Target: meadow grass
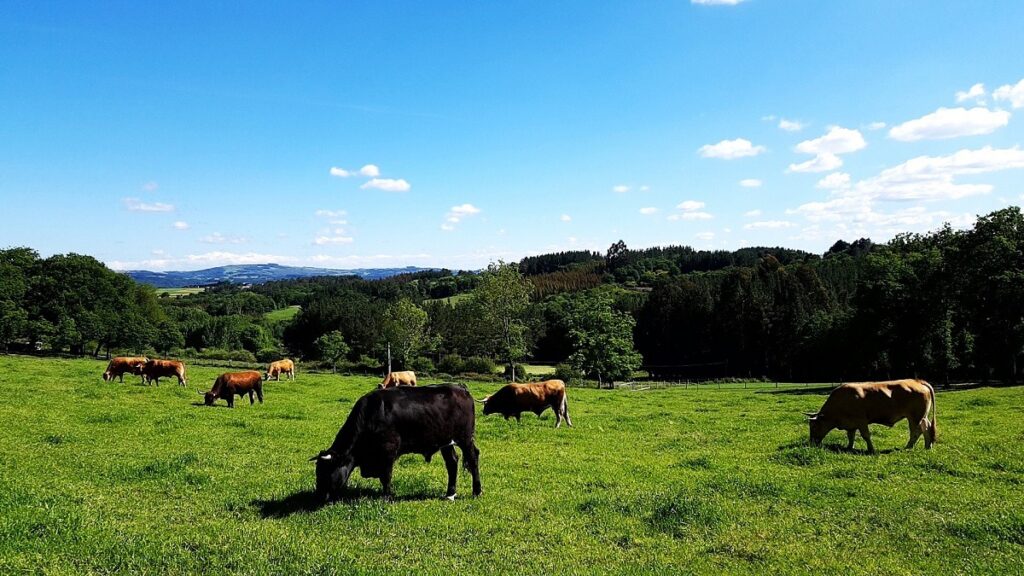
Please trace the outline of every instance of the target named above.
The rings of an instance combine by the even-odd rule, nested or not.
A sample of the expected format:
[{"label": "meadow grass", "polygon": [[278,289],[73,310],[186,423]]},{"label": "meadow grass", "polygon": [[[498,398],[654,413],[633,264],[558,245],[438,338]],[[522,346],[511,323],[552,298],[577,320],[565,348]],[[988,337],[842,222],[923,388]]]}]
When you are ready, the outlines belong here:
[{"label": "meadow grass", "polygon": [[267,312],[263,315],[265,319],[270,322],[282,322],[289,321],[295,317],[301,310],[301,306],[295,305]]},{"label": "meadow grass", "polygon": [[199,287],[189,287],[187,288],[163,288],[157,289],[158,296],[161,296],[165,294],[169,297],[174,298],[179,298],[185,296],[204,292],[207,288]]},{"label": "meadow grass", "polygon": [[[460,471],[458,500],[444,502],[445,474],[442,458],[403,457],[396,465],[393,501],[379,499],[380,482],[353,475],[352,498],[323,507],[312,505],[313,468],[307,459],[330,444],[356,398],[374,388],[378,379],[301,373],[295,382],[268,382],[265,404],[203,407],[195,390],[208,388],[221,369],[192,366],[187,390],[170,383],[146,388],[130,377],[123,384],[102,382],[103,361],[0,357],[0,574],[34,573],[269,574],[423,573],[432,574],[648,573],[753,574],[1007,574],[1024,572],[1024,388],[986,388],[938,393],[939,444],[932,450],[903,450],[908,427],[872,427],[878,455],[839,450],[846,436],[833,431],[822,450],[806,447],[807,429],[801,412],[820,408],[824,396],[799,389],[656,388],[642,391],[570,389],[569,408],[575,428],[553,429],[553,414],[524,415],[522,424],[478,414],[477,427],[484,494],[472,499],[469,474]],[[468,383],[477,398],[499,385]]]}]

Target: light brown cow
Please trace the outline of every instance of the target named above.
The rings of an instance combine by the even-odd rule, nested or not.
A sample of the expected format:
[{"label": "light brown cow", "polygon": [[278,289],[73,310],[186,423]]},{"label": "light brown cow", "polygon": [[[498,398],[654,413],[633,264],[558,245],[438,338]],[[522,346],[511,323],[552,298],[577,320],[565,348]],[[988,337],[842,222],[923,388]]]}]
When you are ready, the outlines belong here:
[{"label": "light brown cow", "polygon": [[290,380],[294,380],[294,373],[295,369],[294,362],[290,359],[283,359],[270,363],[264,375],[263,379],[268,381],[271,377],[278,381],[279,381],[282,373],[287,375]]},{"label": "light brown cow", "polygon": [[135,375],[142,375],[142,368],[149,359],[143,356],[137,357],[116,357],[110,360],[103,376],[103,381],[111,381],[117,377],[123,384],[123,376],[125,372]]},{"label": "light brown cow", "polygon": [[554,411],[556,417],[555,428],[560,427],[562,417],[571,428],[572,423],[568,413],[566,388],[563,380],[554,379],[546,381],[531,383],[514,383],[506,385],[493,394],[479,401],[484,404],[483,414],[501,413],[507,419],[513,415],[519,423],[521,413],[531,411],[539,415],[549,407]]},{"label": "light brown cow", "polygon": [[397,372],[391,372],[387,375],[382,383],[378,387],[382,389],[398,386],[417,386],[416,376],[413,371],[399,371]]},{"label": "light brown cow", "polygon": [[256,371],[245,371],[241,372],[231,372],[225,373],[218,377],[210,391],[204,393],[200,391],[199,393],[204,395],[204,404],[211,407],[218,398],[226,400],[229,408],[234,408],[234,395],[244,397],[247,393],[251,405],[255,403],[254,396],[258,397],[260,403],[263,404],[263,379],[260,373]]},{"label": "light brown cow", "polygon": [[[859,430],[867,445],[868,452],[874,452],[869,429],[869,424],[882,424],[889,427],[906,418],[909,424],[910,437],[906,449],[912,448],[920,436],[925,435],[925,448],[930,448],[935,441],[937,432],[936,423],[934,390],[930,384],[922,380],[907,379],[902,380],[879,382],[847,383],[834,389],[818,413],[808,413],[811,443],[819,447],[824,437],[833,429],[847,430],[848,439],[847,450],[852,449],[856,432]],[[930,410],[932,415],[930,422],[928,416]]]},{"label": "light brown cow", "polygon": [[180,385],[186,386],[186,375],[185,366],[182,362],[174,360],[148,360],[144,365],[142,369],[142,373],[144,380],[147,385],[151,382],[155,382],[158,387],[160,378],[173,376],[177,378]]}]

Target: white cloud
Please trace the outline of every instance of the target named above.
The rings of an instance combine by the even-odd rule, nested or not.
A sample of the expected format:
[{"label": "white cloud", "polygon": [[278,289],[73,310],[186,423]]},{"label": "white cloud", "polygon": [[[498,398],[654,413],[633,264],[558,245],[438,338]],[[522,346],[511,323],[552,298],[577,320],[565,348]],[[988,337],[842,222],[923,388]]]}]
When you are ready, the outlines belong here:
[{"label": "white cloud", "polygon": [[779,128],[785,131],[792,132],[797,132],[801,130],[805,127],[805,124],[798,121],[788,120],[783,118],[779,120],[778,127]]},{"label": "white cloud", "polygon": [[767,221],[760,221],[754,222],[744,225],[745,229],[755,230],[760,229],[776,229],[789,228],[794,226],[793,222],[777,220],[771,220]]},{"label": "white cloud", "polygon": [[186,230],[190,228],[189,224],[187,222],[183,221],[177,221],[172,224],[173,228],[177,230]]},{"label": "white cloud", "polygon": [[955,199],[991,192],[991,184],[962,184],[955,181],[955,176],[981,174],[1010,169],[1024,168],[1024,151],[1018,147],[997,149],[987,146],[977,150],[963,149],[950,155],[933,157],[921,156],[882,171],[879,175],[857,183],[855,193],[885,200],[916,200]]},{"label": "white cloud", "polygon": [[1024,107],[1024,79],[1022,79],[1014,85],[1005,85],[996,89],[992,94],[995,100],[1008,100],[1014,109]]},{"label": "white cloud", "polygon": [[690,212],[699,210],[705,207],[705,203],[700,201],[687,200],[677,205],[677,208],[685,212]]},{"label": "white cloud", "polygon": [[801,142],[794,148],[797,152],[816,155],[832,154],[837,155],[858,151],[866,147],[866,142],[860,132],[855,129],[849,129],[838,126],[831,126],[826,134],[818,138]]},{"label": "white cloud", "polygon": [[760,145],[755,146],[748,140],[742,138],[738,138],[733,140],[723,140],[715,144],[704,145],[698,151],[701,156],[705,158],[715,158],[728,160],[759,155],[767,150],[765,147]]},{"label": "white cloud", "polygon": [[841,172],[832,172],[817,182],[816,188],[820,189],[835,190],[848,188],[850,185],[851,179],[849,174]]},{"label": "white cloud", "polygon": [[569,222],[573,219],[570,215],[566,214],[562,214],[559,219],[563,222]]},{"label": "white cloud", "polygon": [[330,175],[335,177],[346,178],[352,176],[353,174],[352,172],[341,168],[335,167],[331,167],[329,171]]},{"label": "white cloud", "polygon": [[441,229],[447,231],[452,231],[456,228],[454,225],[469,217],[479,214],[481,210],[468,202],[451,208],[445,216],[445,222],[441,224]]},{"label": "white cloud", "polygon": [[746,217],[757,217],[761,215],[762,214],[762,210],[758,209],[754,209],[744,213],[745,218]]},{"label": "white cloud", "polygon": [[960,103],[970,100],[977,101],[982,99],[986,96],[986,91],[982,83],[976,83],[967,91],[960,91],[956,92],[955,97],[957,102]]},{"label": "white cloud", "polygon": [[620,193],[625,193],[630,191],[630,186],[624,185],[617,185],[612,188],[613,192]]},{"label": "white cloud", "polygon": [[790,164],[786,172],[794,172],[803,173],[807,172],[812,173],[823,172],[837,169],[843,165],[843,160],[836,155],[827,153],[816,156],[810,160],[797,164]]},{"label": "white cloud", "polygon": [[411,186],[406,180],[401,179],[377,178],[373,178],[359,187],[362,189],[377,189],[385,191],[398,192],[404,192],[409,190]]},{"label": "white cloud", "polygon": [[702,232],[695,234],[696,238],[703,241],[710,241],[714,239],[715,235],[713,232]]},{"label": "white cloud", "polygon": [[668,215],[667,219],[671,221],[685,221],[708,220],[712,219],[714,217],[709,213],[701,211],[695,211],[693,212],[686,212]]},{"label": "white cloud", "polygon": [[888,125],[884,122],[879,121],[875,121],[868,124],[867,127],[868,130],[876,131],[884,128]]},{"label": "white cloud", "polygon": [[746,0],[691,0],[691,4],[697,5],[701,5],[714,6],[722,5],[735,6]]},{"label": "white cloud", "polygon": [[127,209],[130,211],[143,212],[169,212],[174,211],[174,205],[158,202],[149,203],[143,202],[137,198],[123,198],[122,201]]},{"label": "white cloud", "polygon": [[141,188],[147,192],[154,192],[159,189],[159,184],[154,181],[150,181],[143,184]]},{"label": "white cloud", "polygon": [[659,209],[655,207],[644,207],[639,209],[639,213],[643,215],[652,215],[658,213]]},{"label": "white cloud", "polygon": [[905,122],[890,129],[889,137],[899,141],[909,142],[922,140],[945,139],[958,137],[988,134],[1008,124],[1011,113],[1001,110],[992,110],[982,107],[968,109],[962,108],[941,108],[920,118]]},{"label": "white cloud", "polygon": [[247,238],[240,236],[226,236],[217,231],[213,233],[199,238],[200,242],[212,244],[222,244],[226,243],[235,244],[241,244],[247,242]]},{"label": "white cloud", "polygon": [[344,218],[348,213],[344,210],[332,210],[320,209],[315,212],[316,217],[340,218]]},{"label": "white cloud", "polygon": [[380,176],[380,171],[379,167],[373,164],[368,164],[359,169],[359,173],[360,175],[373,178]]},{"label": "white cloud", "polygon": [[[313,244],[318,245],[326,245],[349,244],[355,240],[352,237],[340,235],[328,236],[322,235],[314,238]],[[343,230],[336,230],[337,234],[343,234]]]},{"label": "white cloud", "polygon": [[645,192],[650,190],[650,186],[646,185],[641,185],[638,190],[641,192]]},{"label": "white cloud", "polygon": [[754,188],[761,187],[763,183],[760,179],[744,179],[739,181],[739,185],[743,187],[750,188]]}]

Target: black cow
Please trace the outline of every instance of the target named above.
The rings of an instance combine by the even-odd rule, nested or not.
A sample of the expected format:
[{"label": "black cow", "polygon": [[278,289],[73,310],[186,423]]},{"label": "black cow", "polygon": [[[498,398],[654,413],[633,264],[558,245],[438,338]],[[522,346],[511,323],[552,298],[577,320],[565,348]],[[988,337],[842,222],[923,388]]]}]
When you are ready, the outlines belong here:
[{"label": "black cow", "polygon": [[465,466],[473,476],[473,495],[481,494],[479,471],[479,451],[474,444],[475,418],[473,398],[465,388],[451,385],[437,385],[420,387],[397,387],[372,391],[358,399],[331,447],[310,460],[316,462],[316,495],[325,501],[339,497],[354,468],[359,466],[362,477],[380,479],[385,497],[390,496],[393,464],[400,455],[412,453],[422,454],[428,462],[435,453],[440,451],[445,461],[448,474],[447,500],[455,499],[458,461],[455,445],[461,449]]}]

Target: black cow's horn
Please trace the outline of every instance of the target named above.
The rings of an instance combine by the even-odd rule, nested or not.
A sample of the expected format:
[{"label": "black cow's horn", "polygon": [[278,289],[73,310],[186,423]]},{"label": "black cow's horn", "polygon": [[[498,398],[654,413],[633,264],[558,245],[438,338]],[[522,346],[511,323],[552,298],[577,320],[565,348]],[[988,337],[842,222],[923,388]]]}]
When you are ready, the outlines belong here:
[{"label": "black cow's horn", "polygon": [[813,413],[807,412],[802,413],[809,418],[813,418],[817,416],[818,414],[817,412]]}]

